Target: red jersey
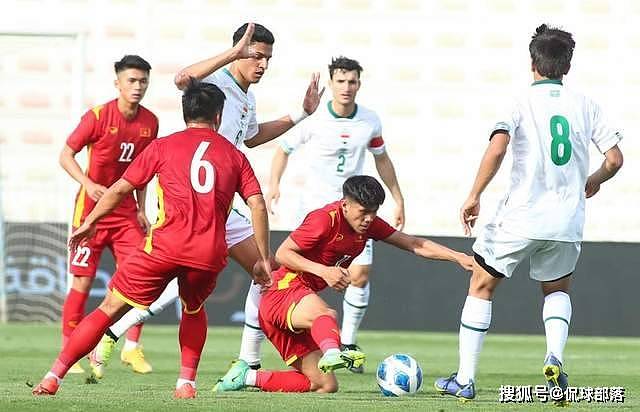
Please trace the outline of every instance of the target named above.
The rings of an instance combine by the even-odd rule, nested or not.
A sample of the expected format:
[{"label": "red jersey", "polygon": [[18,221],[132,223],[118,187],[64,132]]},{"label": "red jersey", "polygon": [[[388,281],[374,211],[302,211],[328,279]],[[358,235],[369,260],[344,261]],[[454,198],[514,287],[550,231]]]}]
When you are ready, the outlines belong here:
[{"label": "red jersey", "polygon": [[[346,269],[351,263],[363,250],[368,239],[383,240],[393,234],[396,230],[381,218],[377,217],[373,220],[364,234],[357,234],[344,218],[340,200],[327,205],[308,214],[300,226],[289,236],[301,249],[300,254],[307,259],[328,266],[340,266]],[[274,274],[274,287],[282,289],[283,284],[279,285],[278,280],[289,281],[285,278],[294,273],[302,282],[315,291],[323,290],[328,285],[322,278],[314,274],[305,272],[299,273],[282,266]]]},{"label": "red jersey", "polygon": [[[77,127],[68,138],[66,144],[76,152],[80,152],[85,145],[88,149],[88,162],[86,174],[93,182],[109,187],[120,178],[134,158],[141,153],[146,146],[157,137],[158,129],[158,119],[152,112],[140,105],[136,116],[128,121],[117,108],[117,100],[113,100],[103,105],[97,106],[85,113]],[[130,224],[131,219],[136,220],[137,205],[134,196],[130,193],[112,213],[100,220],[98,228],[116,227]],[[76,198],[73,220],[73,226],[78,228],[97,203],[90,198],[82,186]]]},{"label": "red jersey", "polygon": [[246,157],[222,136],[209,128],[188,128],[183,131],[153,141],[125,172],[123,178],[136,187],[143,187],[157,173],[158,181],[158,218],[145,239],[144,251],[166,260],[194,268],[220,271],[226,263],[227,247],[225,237],[225,225],[233,198],[237,191],[245,200],[252,195],[261,194],[261,188]]}]

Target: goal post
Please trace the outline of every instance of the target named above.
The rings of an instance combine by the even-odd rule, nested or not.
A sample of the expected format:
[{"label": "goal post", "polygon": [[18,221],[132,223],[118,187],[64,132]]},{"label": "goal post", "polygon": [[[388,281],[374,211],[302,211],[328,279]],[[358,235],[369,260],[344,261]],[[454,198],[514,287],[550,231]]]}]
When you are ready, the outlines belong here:
[{"label": "goal post", "polygon": [[86,37],[84,32],[58,31],[12,31],[0,30],[0,74],[3,86],[3,95],[0,99],[0,322],[15,321],[56,321],[60,318],[62,304],[67,291],[66,275],[68,222],[72,212],[72,186],[58,165],[57,156],[74,121],[78,119],[84,108]]}]

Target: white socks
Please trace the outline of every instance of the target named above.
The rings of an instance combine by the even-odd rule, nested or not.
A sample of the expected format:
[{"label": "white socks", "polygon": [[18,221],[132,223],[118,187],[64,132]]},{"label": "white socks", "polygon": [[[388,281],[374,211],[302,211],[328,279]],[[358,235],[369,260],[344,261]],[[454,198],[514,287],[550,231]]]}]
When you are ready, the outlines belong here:
[{"label": "white socks", "polygon": [[179,378],[177,381],[176,386],[176,390],[184,384],[190,384],[194,389],[196,388],[196,384],[195,381],[187,380],[188,379]]},{"label": "white socks", "polygon": [[569,328],[572,312],[571,302],[568,294],[564,292],[558,291],[545,296],[543,308],[543,318],[545,329],[547,348],[547,356],[551,353],[563,364],[563,352],[567,341]]},{"label": "white socks", "polygon": [[114,335],[119,338],[131,327],[148,319],[152,316],[160,312],[172,303],[173,303],[178,296],[178,288],[177,279],[173,279],[167,286],[158,299],[152,303],[150,307],[146,310],[134,308],[130,310],[118,321],[109,328]]},{"label": "white socks", "polygon": [[250,386],[256,386],[257,376],[257,370],[249,369],[251,370],[248,370],[245,376],[245,385]]},{"label": "white socks", "polygon": [[491,322],[492,301],[481,299],[471,296],[467,296],[462,312],[461,319],[461,324],[459,334],[459,367],[456,379],[459,384],[464,385],[468,384],[470,380],[474,380],[479,356],[481,351],[484,338]]},{"label": "white socks", "polygon": [[45,375],[44,379],[46,379],[50,377],[54,378],[57,382],[60,385],[62,381],[63,380],[56,375],[52,372],[50,371]]},{"label": "white socks", "polygon": [[243,331],[239,358],[247,362],[251,366],[259,365],[261,358],[260,353],[261,345],[265,338],[264,334],[260,328],[258,317],[258,308],[261,297],[261,286],[252,282],[248,292],[245,304],[245,323]]},{"label": "white socks", "polygon": [[356,344],[356,335],[363,318],[366,312],[369,301],[370,293],[370,284],[369,282],[362,288],[349,285],[344,293],[343,306],[343,318],[341,330],[341,343],[347,345]]}]

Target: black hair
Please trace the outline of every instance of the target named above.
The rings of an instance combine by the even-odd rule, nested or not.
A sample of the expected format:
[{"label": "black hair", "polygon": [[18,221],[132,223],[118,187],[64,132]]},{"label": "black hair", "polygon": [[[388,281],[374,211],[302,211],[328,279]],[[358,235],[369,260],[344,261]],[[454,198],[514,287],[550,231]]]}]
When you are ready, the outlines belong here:
[{"label": "black hair", "polygon": [[369,210],[377,210],[380,205],[385,201],[385,192],[381,184],[373,177],[365,175],[356,175],[348,178],[343,184],[343,196],[346,198],[350,198]]},{"label": "black hair", "polygon": [[149,73],[151,69],[151,65],[147,61],[141,57],[137,55],[125,55],[121,60],[114,63],[114,68],[116,74],[124,70],[132,68],[138,69]]},{"label": "black hair", "polygon": [[363,70],[361,66],[358,61],[342,56],[332,58],[331,64],[328,66],[330,78],[332,79],[335,72],[337,70],[351,71],[356,70],[358,74],[358,78],[360,78],[360,75]]},{"label": "black hair", "polygon": [[182,99],[183,117],[185,122],[194,121],[201,121],[210,122],[215,118],[218,113],[222,113],[225,97],[224,93],[215,84],[198,81],[191,76],[188,86],[184,89]]},{"label": "black hair", "polygon": [[529,45],[529,49],[533,65],[539,74],[550,79],[559,79],[569,71],[575,43],[570,33],[554,27],[550,27],[545,24],[541,24],[536,30]]},{"label": "black hair", "polygon": [[[271,31],[262,25],[254,22],[254,32],[251,39],[251,42],[257,42],[264,43],[270,45],[274,45],[275,39]],[[233,35],[233,45],[236,45],[244,35],[248,27],[248,23],[245,23],[237,29]]]}]

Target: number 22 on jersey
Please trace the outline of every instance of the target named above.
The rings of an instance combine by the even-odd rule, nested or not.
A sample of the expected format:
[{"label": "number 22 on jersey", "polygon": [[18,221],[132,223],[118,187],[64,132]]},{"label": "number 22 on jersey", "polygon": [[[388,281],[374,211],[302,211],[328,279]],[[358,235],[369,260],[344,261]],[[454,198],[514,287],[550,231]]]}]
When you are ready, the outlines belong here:
[{"label": "number 22 on jersey", "polygon": [[[192,158],[190,169],[190,178],[193,189],[197,192],[203,194],[209,193],[213,189],[215,172],[212,164],[208,161],[203,159],[205,153],[211,142],[206,142],[202,141],[199,145]],[[201,183],[200,174],[201,168],[204,172],[204,183]]]}]

